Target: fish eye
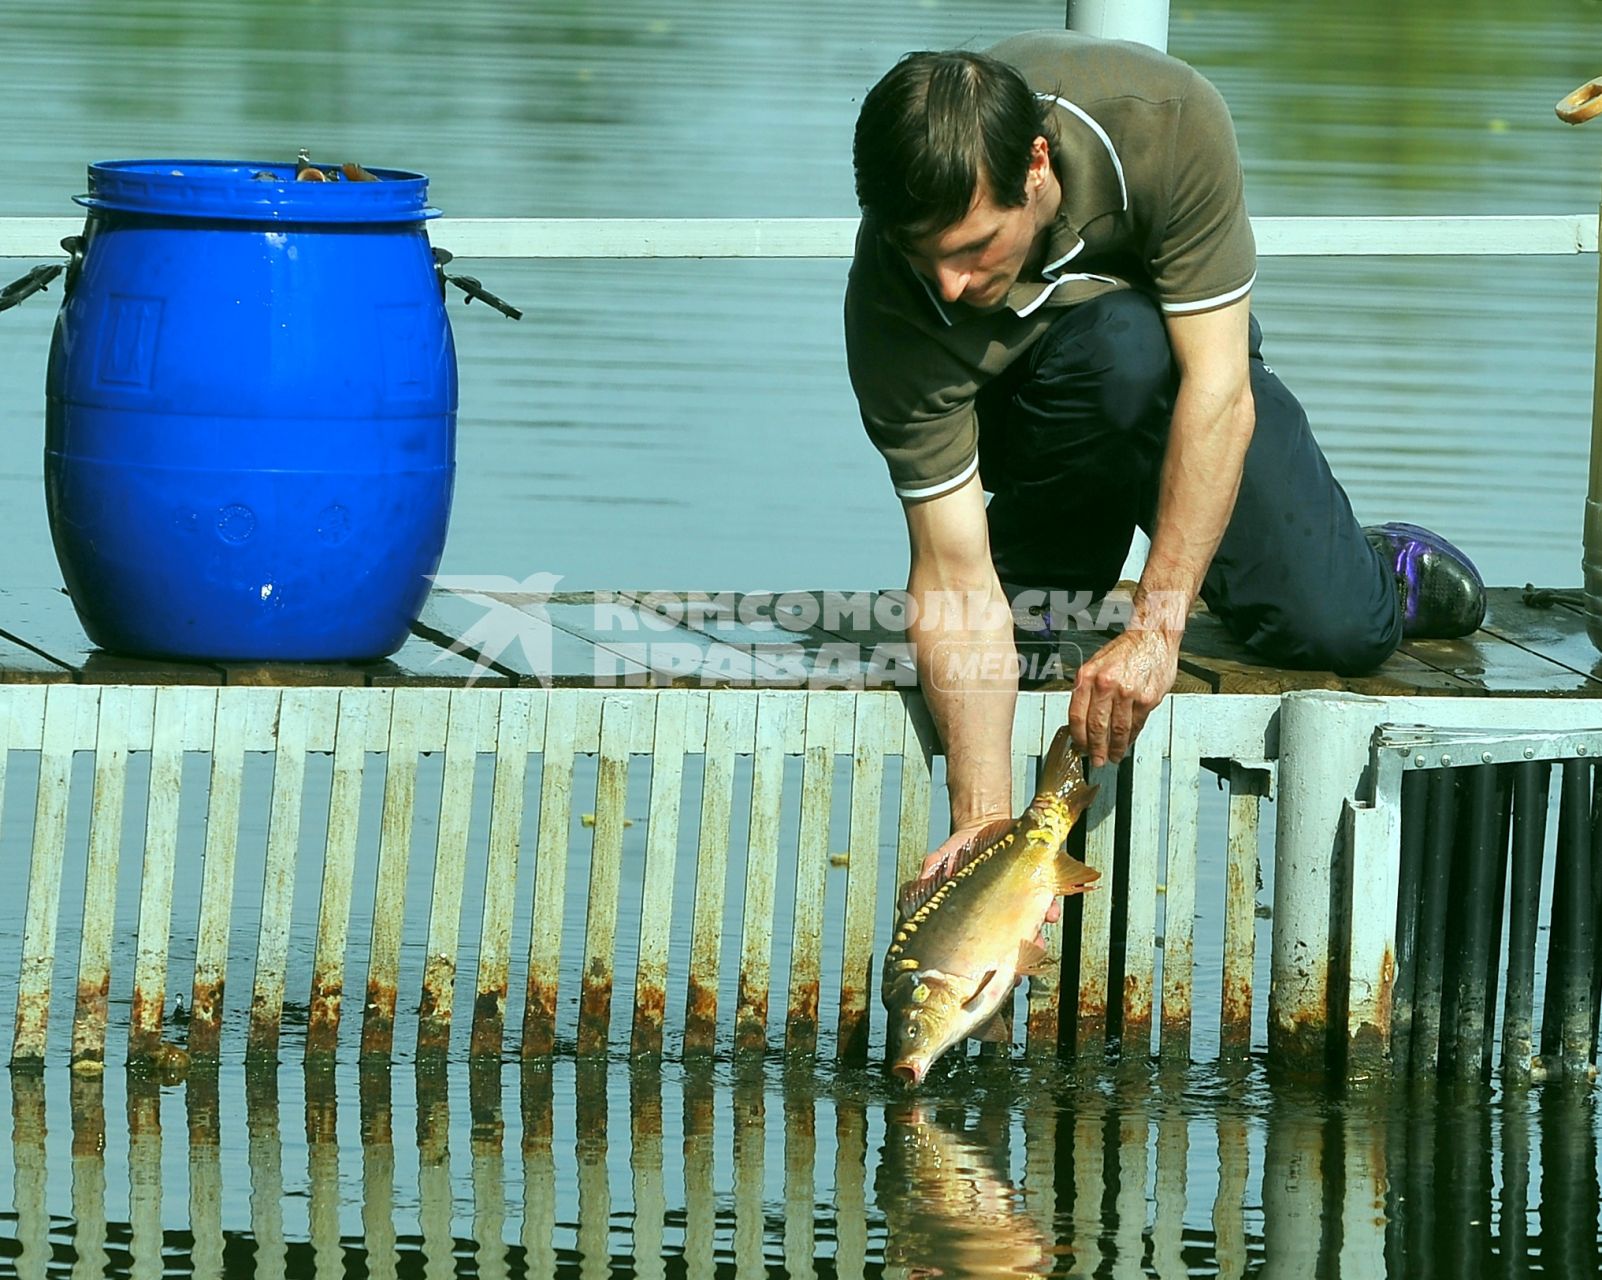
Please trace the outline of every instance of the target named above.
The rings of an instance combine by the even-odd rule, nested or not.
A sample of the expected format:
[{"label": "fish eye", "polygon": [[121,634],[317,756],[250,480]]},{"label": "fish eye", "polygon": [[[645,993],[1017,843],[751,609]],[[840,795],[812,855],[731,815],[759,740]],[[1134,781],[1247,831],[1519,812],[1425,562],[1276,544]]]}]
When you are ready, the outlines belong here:
[{"label": "fish eye", "polygon": [[921,1024],[914,1020],[909,1020],[903,1026],[903,1039],[914,1043],[922,1038]]}]

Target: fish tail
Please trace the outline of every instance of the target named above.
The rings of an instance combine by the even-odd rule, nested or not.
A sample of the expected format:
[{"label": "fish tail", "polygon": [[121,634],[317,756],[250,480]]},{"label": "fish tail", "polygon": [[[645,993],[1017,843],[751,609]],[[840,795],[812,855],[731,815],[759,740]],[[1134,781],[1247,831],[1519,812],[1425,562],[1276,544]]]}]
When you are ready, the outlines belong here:
[{"label": "fish tail", "polygon": [[1074,750],[1068,726],[1064,725],[1056,732],[1043,764],[1038,799],[1061,803],[1075,820],[1088,808],[1098,789],[1087,784],[1079,754]]}]

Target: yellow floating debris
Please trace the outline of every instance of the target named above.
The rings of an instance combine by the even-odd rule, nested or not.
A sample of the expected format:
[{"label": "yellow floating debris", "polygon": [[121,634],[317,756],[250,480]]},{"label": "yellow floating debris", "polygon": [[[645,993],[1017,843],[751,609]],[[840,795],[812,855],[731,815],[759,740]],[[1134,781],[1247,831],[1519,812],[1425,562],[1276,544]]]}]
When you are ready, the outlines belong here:
[{"label": "yellow floating debris", "polygon": [[829,858],[830,865],[836,867],[844,867],[849,865],[850,857],[849,852],[830,853]]},{"label": "yellow floating debris", "polygon": [[[584,828],[594,828],[597,822],[597,815],[592,812],[588,812],[581,815],[581,823]],[[624,817],[622,825],[626,828],[631,827],[635,825],[635,821]]]}]

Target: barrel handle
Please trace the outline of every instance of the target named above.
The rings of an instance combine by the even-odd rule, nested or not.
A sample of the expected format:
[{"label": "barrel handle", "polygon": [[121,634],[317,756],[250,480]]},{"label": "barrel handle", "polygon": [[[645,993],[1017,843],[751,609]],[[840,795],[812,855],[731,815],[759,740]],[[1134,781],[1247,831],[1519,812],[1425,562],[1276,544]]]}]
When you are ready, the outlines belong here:
[{"label": "barrel handle", "polygon": [[1590,81],[1576,89],[1557,103],[1555,109],[1559,118],[1572,125],[1581,124],[1602,113],[1602,77]]},{"label": "barrel handle", "polygon": [[446,285],[451,284],[462,290],[466,296],[464,304],[469,304],[476,298],[511,319],[518,320],[522,318],[522,311],[485,289],[477,278],[470,276],[445,274],[444,267],[455,257],[449,250],[434,246],[432,250],[442,298],[446,296]]},{"label": "barrel handle", "polygon": [[18,305],[33,294],[47,290],[49,284],[65,271],[67,276],[63,291],[70,293],[81,271],[83,256],[83,240],[81,236],[70,236],[60,241],[62,248],[70,255],[67,263],[42,264],[31,269],[23,276],[0,290],[0,312]]}]

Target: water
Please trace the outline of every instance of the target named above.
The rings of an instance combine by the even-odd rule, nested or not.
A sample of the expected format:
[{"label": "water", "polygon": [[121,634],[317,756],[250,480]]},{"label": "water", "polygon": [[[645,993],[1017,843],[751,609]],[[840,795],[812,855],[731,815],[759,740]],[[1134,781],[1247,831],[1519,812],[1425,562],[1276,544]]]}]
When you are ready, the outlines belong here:
[{"label": "water", "polygon": [[[146,155],[349,158],[428,172],[435,202],[457,216],[849,216],[849,131],[862,90],[905,48],[975,42],[1061,21],[1061,3],[920,0],[775,6],[569,1],[532,6],[89,0],[51,10],[0,0],[0,98],[9,137],[0,215],[72,216],[89,160]],[[723,1066],[664,1070],[660,1085],[667,1168],[659,1259],[672,1274],[751,1273],[785,1261],[785,1152],[808,1132],[794,1090],[811,1101],[814,1185],[796,1216],[815,1232],[818,1273],[908,1272],[975,1191],[899,1175],[932,1146],[972,1169],[998,1222],[1026,1222],[1020,1257],[1042,1239],[1058,1274],[1402,1274],[1596,1271],[1596,1120],[1590,1101],[1560,1093],[1405,1099],[1298,1092],[1249,1072],[1111,1081],[1010,1068],[956,1079],[943,1097],[971,1104],[962,1115],[936,1109],[909,1152],[904,1117],[875,1076],[769,1070],[744,1086]],[[527,310],[521,325],[453,307],[463,374],[458,496],[444,572],[563,575],[562,587],[880,587],[904,580],[904,531],[879,461],[855,421],[838,333],[844,262],[474,263],[487,285]],[[394,1203],[369,1205],[358,1074],[343,1067],[334,1082],[336,1143],[305,1141],[305,1078],[283,1072],[276,1120],[228,1066],[218,1088],[216,1197],[195,1207],[193,1178],[213,1147],[184,1140],[194,1093],[104,1081],[106,1228],[74,1205],[69,1081],[52,1068],[41,1101],[13,1080],[14,1154],[0,1180],[0,1264],[41,1275],[102,1240],[116,1275],[212,1267],[219,1231],[227,1270],[329,1274],[345,1251],[396,1249],[408,1275],[501,1265],[471,1245],[488,1185],[487,1222],[506,1204],[507,1274],[625,1270],[637,1250],[630,1071],[614,1063],[584,1092],[577,1067],[558,1062],[551,1086],[552,1143],[538,1170],[554,1216],[527,1224],[529,1114],[512,1067],[501,1082],[504,1169],[481,1165],[465,1063],[448,1076],[445,1112],[416,1106],[409,1065],[398,1068],[393,1090]],[[1270,361],[1300,396],[1362,520],[1414,519],[1449,532],[1497,583],[1576,583],[1590,403],[1596,263],[1575,259],[1265,259],[1256,294]],[[1174,10],[1171,46],[1216,81],[1233,107],[1255,214],[1571,213],[1595,207],[1602,126],[1570,130],[1551,115],[1552,102],[1593,74],[1594,7],[1427,0],[1317,7],[1229,0]],[[0,588],[58,586],[41,497],[42,386],[54,292],[0,317]],[[163,1113],[159,1201],[151,1201],[150,1108]],[[760,1115],[760,1176],[737,1133]],[[594,1144],[597,1090],[610,1117],[604,1154]],[[277,1142],[283,1188],[255,1168]]]}]

